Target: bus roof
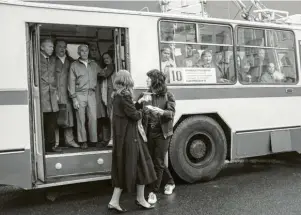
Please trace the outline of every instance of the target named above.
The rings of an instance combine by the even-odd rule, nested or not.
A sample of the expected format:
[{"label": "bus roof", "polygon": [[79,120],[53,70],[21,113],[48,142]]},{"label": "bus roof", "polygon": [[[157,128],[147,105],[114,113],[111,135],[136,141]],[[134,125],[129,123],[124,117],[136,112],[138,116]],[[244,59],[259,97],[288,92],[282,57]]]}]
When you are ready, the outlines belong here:
[{"label": "bus roof", "polygon": [[94,7],[68,5],[60,4],[36,2],[26,2],[18,0],[0,0],[0,4],[4,4],[22,6],[26,7],[45,8],[63,10],[82,11],[89,12],[93,12],[118,14],[137,15],[154,17],[170,19],[179,19],[183,20],[184,19],[188,21],[200,21],[217,22],[231,24],[239,24],[255,26],[270,27],[288,29],[296,29],[301,30],[301,26],[298,25],[280,24],[271,23],[255,22],[240,20],[225,19],[213,18],[204,18],[197,15],[174,14],[168,13],[147,12],[143,11],[137,11],[118,9],[113,9]]}]

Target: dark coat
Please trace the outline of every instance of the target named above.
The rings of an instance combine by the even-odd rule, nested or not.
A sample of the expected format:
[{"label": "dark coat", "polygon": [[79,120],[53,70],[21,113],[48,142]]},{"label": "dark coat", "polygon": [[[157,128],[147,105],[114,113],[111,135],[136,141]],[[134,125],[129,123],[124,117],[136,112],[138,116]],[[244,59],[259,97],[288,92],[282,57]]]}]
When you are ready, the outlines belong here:
[{"label": "dark coat", "polygon": [[[112,103],[113,83],[113,75],[115,72],[115,70],[114,65],[108,65],[107,67],[103,69],[104,73],[104,77],[98,77],[98,82],[96,91],[97,105],[97,118],[110,117],[112,109]],[[107,104],[106,106],[102,99],[102,86],[104,78],[105,79],[107,79]]]},{"label": "dark coat", "polygon": [[113,100],[113,141],[112,164],[112,181],[113,187],[118,187],[130,192],[134,191],[137,184],[144,185],[152,183],[156,180],[156,175],[153,163],[148,150],[147,145],[142,139],[138,131],[137,123],[142,117],[142,111],[137,111],[130,95],[126,90],[115,96]]},{"label": "dark coat", "polygon": [[68,82],[70,66],[73,60],[69,57],[67,55],[64,64],[57,56],[56,58],[56,69],[57,77],[58,91],[58,95],[59,99],[58,102],[59,106],[61,104],[66,105],[66,119],[64,119],[66,128],[67,127],[73,127],[74,125],[73,112],[73,106],[72,101],[69,96],[68,93]]},{"label": "dark coat", "polygon": [[57,88],[56,65],[56,61],[55,57],[49,57],[49,61],[48,62],[42,53],[40,56],[40,69],[39,67],[41,82],[40,86],[41,90],[41,95],[42,111],[45,112],[56,112],[59,110],[58,105],[58,95]]},{"label": "dark coat", "polygon": [[[150,105],[163,109],[164,111],[163,115],[160,118],[160,123],[162,130],[163,135],[165,139],[170,136],[173,135],[173,124],[174,120],[175,110],[176,103],[173,94],[167,91],[166,93],[156,94],[152,94],[152,100]],[[143,126],[147,134],[148,130],[149,114],[144,114],[143,119]],[[140,104],[137,102],[136,107],[138,110],[144,108],[144,107],[149,104]],[[137,101],[141,98],[143,96],[143,92],[138,98]]]}]

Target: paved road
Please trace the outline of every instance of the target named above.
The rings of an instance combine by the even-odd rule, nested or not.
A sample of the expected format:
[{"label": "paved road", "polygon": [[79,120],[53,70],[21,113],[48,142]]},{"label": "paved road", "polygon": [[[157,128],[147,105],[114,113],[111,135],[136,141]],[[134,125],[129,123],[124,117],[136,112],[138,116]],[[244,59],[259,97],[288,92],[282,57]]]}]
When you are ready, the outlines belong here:
[{"label": "paved road", "polygon": [[[148,211],[140,210],[134,205],[134,196],[127,194],[123,195],[121,203],[126,208],[131,210],[130,214],[136,215],[140,214],[151,215],[157,214],[172,215],[243,215],[285,215],[301,215],[301,162],[296,160],[278,164],[229,164],[214,181],[190,185],[191,184],[178,184],[174,194],[170,196],[161,195],[156,208]],[[106,208],[108,202],[111,196],[111,188],[108,181],[58,188],[62,195],[54,202],[50,202],[44,199],[44,191],[26,191],[18,190],[8,187],[0,187],[0,214],[11,215],[84,215],[111,214],[113,212],[108,212]],[[70,194],[71,191],[76,193]]]}]

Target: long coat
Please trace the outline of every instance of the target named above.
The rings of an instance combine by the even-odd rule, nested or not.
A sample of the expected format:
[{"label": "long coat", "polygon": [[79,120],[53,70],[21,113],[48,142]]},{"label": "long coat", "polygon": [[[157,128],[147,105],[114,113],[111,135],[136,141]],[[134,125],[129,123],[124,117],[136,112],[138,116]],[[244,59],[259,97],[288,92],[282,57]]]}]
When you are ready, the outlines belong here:
[{"label": "long coat", "polygon": [[113,187],[118,187],[127,191],[132,192],[134,191],[137,184],[144,185],[152,183],[156,180],[156,175],[153,163],[148,150],[147,145],[142,139],[138,131],[137,123],[142,117],[142,111],[137,111],[130,95],[127,91],[124,91],[119,94],[117,94],[113,100],[113,141],[112,164],[112,181]]},{"label": "long coat", "polygon": [[41,54],[40,59],[40,69],[39,67],[41,82],[40,86],[41,90],[41,95],[42,111],[45,112],[56,112],[59,110],[58,105],[57,81],[55,66],[56,66],[56,62],[55,57],[49,57],[49,58],[48,62],[45,57]]},{"label": "long coat", "polygon": [[[112,103],[113,83],[113,78],[115,71],[115,69],[113,65],[108,65],[107,67],[103,69],[104,73],[104,77],[98,77],[98,82],[96,91],[97,103],[97,118],[110,117],[112,109]],[[103,82],[106,78],[107,82],[107,87],[106,92],[103,92]],[[107,94],[107,104],[105,104],[102,98],[102,94],[105,93]]]},{"label": "long coat", "polygon": [[69,72],[70,66],[72,62],[72,59],[67,57],[66,58],[64,64],[57,56],[56,59],[56,70],[57,76],[58,92],[58,96],[59,98],[58,103],[61,104],[65,104],[67,113],[66,116],[67,116],[66,123],[66,127],[72,127],[74,126],[73,109],[72,102],[69,96],[68,91],[68,82]]}]

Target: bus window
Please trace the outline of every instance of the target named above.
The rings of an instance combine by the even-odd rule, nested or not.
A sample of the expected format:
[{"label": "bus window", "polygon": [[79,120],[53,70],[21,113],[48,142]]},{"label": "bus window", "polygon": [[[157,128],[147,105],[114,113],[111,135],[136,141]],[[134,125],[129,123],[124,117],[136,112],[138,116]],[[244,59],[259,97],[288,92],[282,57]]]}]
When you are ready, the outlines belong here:
[{"label": "bus window", "polygon": [[77,59],[79,58],[78,51],[77,51],[80,44],[67,44],[67,49],[69,56],[73,58],[73,59]]},{"label": "bus window", "polygon": [[196,42],[196,31],[195,24],[188,23],[172,22],[162,22],[160,23],[161,37],[161,41],[168,41],[187,42]]},{"label": "bus window", "polygon": [[265,46],[264,32],[265,31],[260,29],[244,28],[239,28],[238,31],[238,39],[237,44],[240,45],[258,46]]},{"label": "bus window", "polygon": [[[160,23],[160,30],[161,40],[160,47],[161,71],[165,73],[168,84],[232,84],[236,81],[236,77],[234,67],[234,61],[230,59],[233,55],[233,47],[231,27],[213,24],[197,24],[173,22],[168,22],[164,21]],[[198,29],[198,36],[194,38],[196,25]]]},{"label": "bus window", "polygon": [[221,44],[225,44],[232,45],[231,28],[228,26],[213,25],[205,24],[198,24],[199,40],[200,43],[204,43]]},{"label": "bus window", "polygon": [[[295,83],[297,82],[297,77],[296,64],[293,35],[290,31],[276,30],[265,30],[245,28],[240,27],[238,30],[238,44],[236,52],[241,60],[241,64],[238,68],[239,79],[242,84],[272,84]],[[254,33],[257,31],[263,33]],[[247,39],[243,37],[247,35]],[[248,32],[250,35],[244,33]]]}]

